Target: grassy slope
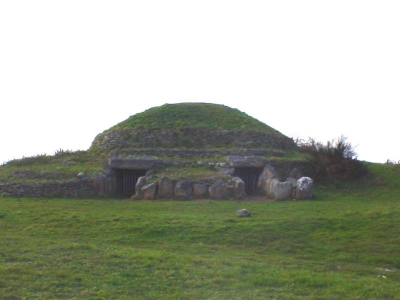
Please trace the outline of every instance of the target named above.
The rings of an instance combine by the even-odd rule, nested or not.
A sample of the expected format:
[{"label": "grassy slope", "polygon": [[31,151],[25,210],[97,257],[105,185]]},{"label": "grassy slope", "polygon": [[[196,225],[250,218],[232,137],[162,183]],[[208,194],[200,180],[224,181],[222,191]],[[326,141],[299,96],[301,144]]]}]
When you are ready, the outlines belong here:
[{"label": "grassy slope", "polygon": [[261,131],[273,134],[280,134],[278,131],[238,110],[222,105],[203,103],[182,103],[178,104],[165,104],[159,107],[152,108],[132,116],[126,120],[110,128],[111,130],[128,129],[153,129],[174,130],[187,127],[200,128],[215,130],[240,130]]},{"label": "grassy slope", "polygon": [[[400,238],[398,234],[400,206],[399,195],[400,170],[398,166],[382,165],[370,165],[371,170],[378,178],[339,187],[317,186],[315,191],[318,201],[295,201],[268,203],[225,201],[159,202],[134,202],[102,200],[24,199],[0,198],[0,299],[239,299],[396,299],[400,293]],[[240,219],[235,216],[236,210],[246,207],[252,211],[252,218]]]},{"label": "grassy slope", "polygon": [[[73,152],[69,151],[59,151],[52,155],[39,155],[12,160],[0,166],[0,183],[11,182],[38,182],[60,180],[67,180],[76,179],[76,175],[81,172],[82,172],[88,176],[91,176],[103,170],[107,167],[108,163],[106,156],[104,155],[87,151],[77,151]],[[34,175],[39,175],[44,174],[43,178],[38,178]],[[28,176],[22,175],[28,171]]]}]

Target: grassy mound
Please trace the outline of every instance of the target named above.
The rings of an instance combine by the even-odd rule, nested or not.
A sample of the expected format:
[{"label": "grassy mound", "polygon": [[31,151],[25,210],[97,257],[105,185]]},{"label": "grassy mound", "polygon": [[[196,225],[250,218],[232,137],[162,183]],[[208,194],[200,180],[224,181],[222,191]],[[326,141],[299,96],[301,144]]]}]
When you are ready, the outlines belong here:
[{"label": "grassy mound", "polygon": [[260,131],[265,131],[271,134],[280,134],[276,130],[238,110],[222,105],[203,103],[181,103],[179,104],[165,104],[161,106],[152,108],[132,116],[126,120],[110,128],[110,130],[133,129],[151,129],[174,130],[184,128],[198,128],[214,130],[237,130]]},{"label": "grassy mound", "polygon": [[297,147],[292,139],[284,135],[278,131],[238,110],[222,105],[206,103],[180,103],[178,104],[167,104],[152,108],[132,116],[98,135],[93,142],[90,151],[98,151],[111,154],[111,156],[119,156],[128,153],[130,149],[197,149],[216,150],[227,149],[266,149],[278,152],[283,150],[283,154],[290,152],[298,152]]}]

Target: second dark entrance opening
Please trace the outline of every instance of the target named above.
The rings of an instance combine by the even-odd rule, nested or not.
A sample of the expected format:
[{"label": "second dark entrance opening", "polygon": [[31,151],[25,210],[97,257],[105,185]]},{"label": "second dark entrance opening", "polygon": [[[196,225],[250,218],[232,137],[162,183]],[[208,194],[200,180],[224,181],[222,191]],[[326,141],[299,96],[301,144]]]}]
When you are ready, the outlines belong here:
[{"label": "second dark entrance opening", "polygon": [[117,173],[117,188],[120,194],[125,197],[131,196],[135,194],[135,187],[139,177],[145,176],[147,170],[119,170]]},{"label": "second dark entrance opening", "polygon": [[257,187],[258,178],[262,172],[263,168],[249,167],[241,167],[239,168],[235,168],[234,175],[235,176],[240,178],[244,181],[245,185],[245,190],[248,196],[254,193]]}]

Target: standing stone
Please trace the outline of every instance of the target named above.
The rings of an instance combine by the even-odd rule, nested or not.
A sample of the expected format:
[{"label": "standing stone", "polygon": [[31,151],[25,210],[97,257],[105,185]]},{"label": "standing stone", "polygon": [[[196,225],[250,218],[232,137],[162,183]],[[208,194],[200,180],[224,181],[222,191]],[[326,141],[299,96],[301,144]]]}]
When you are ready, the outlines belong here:
[{"label": "standing stone", "polygon": [[201,183],[194,183],[193,186],[193,196],[197,198],[206,198],[208,194],[208,189],[206,185]]},{"label": "standing stone", "polygon": [[227,197],[228,193],[227,185],[222,181],[216,181],[216,182],[212,184],[209,188],[209,192],[211,197],[215,199],[222,199]]},{"label": "standing stone", "polygon": [[135,198],[139,198],[141,195],[141,189],[145,184],[146,186],[146,177],[144,176],[140,177],[139,177],[135,186]]},{"label": "standing stone", "polygon": [[280,182],[279,179],[275,178],[271,179],[271,178],[267,180],[265,184],[265,191],[267,195],[268,198],[270,198],[274,199],[275,197],[274,191],[277,184]]},{"label": "standing stone", "polygon": [[289,199],[292,195],[292,188],[293,190],[292,184],[290,181],[280,182],[280,181],[276,179],[271,182],[271,189],[273,196],[274,199],[279,201],[280,200],[285,200]]},{"label": "standing stone", "polygon": [[160,181],[159,186],[158,197],[161,198],[172,198],[174,193],[174,184],[172,180],[167,177],[162,177]]},{"label": "standing stone", "polygon": [[299,179],[298,179],[297,183],[296,192],[296,199],[301,200],[303,200],[312,199],[313,195],[313,181],[311,178],[307,177],[303,177]]},{"label": "standing stone", "polygon": [[142,199],[149,200],[153,200],[156,198],[157,188],[157,182],[155,182],[142,186],[140,194],[142,195]]},{"label": "standing stone", "polygon": [[233,180],[234,186],[234,194],[235,198],[240,199],[240,198],[244,198],[246,195],[245,187],[245,183],[242,179],[238,177],[235,177],[231,180]]},{"label": "standing stone", "polygon": [[193,188],[192,181],[188,180],[183,180],[178,182],[177,182],[176,186],[175,184],[174,193],[176,198],[184,199],[188,199],[192,196],[193,192]]},{"label": "standing stone", "polygon": [[264,168],[262,172],[259,177],[257,185],[257,189],[261,191],[263,191],[268,195],[270,194],[269,189],[271,182],[273,179],[277,179],[279,177],[277,173],[273,167],[271,165],[267,164]]}]

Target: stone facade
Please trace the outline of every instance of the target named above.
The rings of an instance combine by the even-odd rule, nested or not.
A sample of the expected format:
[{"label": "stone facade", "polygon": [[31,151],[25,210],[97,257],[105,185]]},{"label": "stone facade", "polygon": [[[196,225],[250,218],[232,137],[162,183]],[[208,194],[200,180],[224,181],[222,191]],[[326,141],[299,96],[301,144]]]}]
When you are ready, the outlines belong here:
[{"label": "stone facade", "polygon": [[263,149],[227,149],[219,150],[211,149],[213,150],[201,149],[175,149],[153,148],[148,148],[136,149],[132,148],[124,149],[116,148],[110,151],[110,155],[117,157],[140,157],[147,156],[154,157],[152,156],[165,157],[180,157],[184,159],[187,158],[193,159],[194,158],[200,159],[205,158],[211,158],[217,156],[226,156],[230,155],[237,156],[259,156],[272,157],[270,156],[280,157],[284,156],[286,152],[282,150],[270,149],[269,148]]},{"label": "stone facade", "polygon": [[[198,198],[225,199],[242,199],[247,197],[245,190],[245,183],[240,177],[232,177],[226,182],[219,180],[196,181],[187,179],[175,181],[163,176],[159,181],[155,175],[140,177],[136,186],[136,192],[131,200],[148,199],[162,199],[167,198],[187,200]],[[229,169],[233,167],[241,168],[242,167],[259,168],[264,166],[263,170],[257,182],[256,193],[278,201],[298,198],[302,200],[310,199],[313,197],[312,190],[312,180],[308,177],[302,177],[298,178],[290,177],[283,181],[279,179],[279,175],[270,164],[266,164],[266,160],[261,157],[231,157],[227,157],[228,163],[220,163],[216,164],[222,173],[226,173],[223,169]],[[153,189],[150,197],[146,197],[145,193],[148,188],[146,184],[147,179],[152,180]],[[299,177],[302,173],[299,168],[294,168],[287,173],[291,176]]]},{"label": "stone facade", "polygon": [[[170,162],[166,160],[160,160],[147,157],[126,159],[120,158],[113,158],[109,160],[109,168],[102,173],[92,178],[80,176],[80,179],[67,181],[58,181],[39,183],[10,183],[0,184],[0,195],[6,196],[31,197],[76,197],[80,198],[99,197],[109,197],[118,195],[116,179],[118,170],[149,169],[147,173],[136,182],[134,199],[196,199],[201,198],[224,199],[242,199],[247,197],[245,190],[245,183],[241,178],[233,176],[234,168],[249,167],[260,167],[264,166],[263,171],[259,177],[255,194],[262,195],[278,200],[283,200],[291,198],[308,199],[312,198],[312,180],[305,180],[304,177],[299,178],[307,168],[306,164],[290,162],[273,162],[268,164],[264,157],[250,156],[227,156],[227,162],[217,162],[213,163],[198,161],[183,161]],[[177,165],[184,167],[193,164],[204,164],[215,167],[221,174],[230,175],[230,179],[224,182],[216,179],[192,180],[188,179],[174,180],[166,177],[158,178],[150,173],[155,168]],[[290,177],[285,180],[277,174],[288,174],[297,178]],[[38,176],[30,172],[21,174],[26,177]],[[305,189],[302,182],[309,183]]]},{"label": "stone facade", "polygon": [[108,152],[114,149],[143,149],[147,148],[152,149],[158,148],[169,149],[190,149],[198,148],[202,149],[213,148],[227,148],[227,146],[233,149],[280,149],[286,151],[295,150],[296,146],[292,139],[278,134],[274,135],[263,132],[248,131],[240,130],[211,130],[199,128],[186,128],[177,130],[154,130],[148,129],[140,130],[136,129],[110,130],[104,132],[98,135],[93,142],[91,148],[98,148],[104,151]]},{"label": "stone facade", "polygon": [[74,180],[63,182],[30,183],[6,183],[0,185],[0,194],[3,196],[32,197],[68,197],[87,198],[99,196],[95,188],[94,181],[93,179],[89,179],[85,178],[87,179]]}]

